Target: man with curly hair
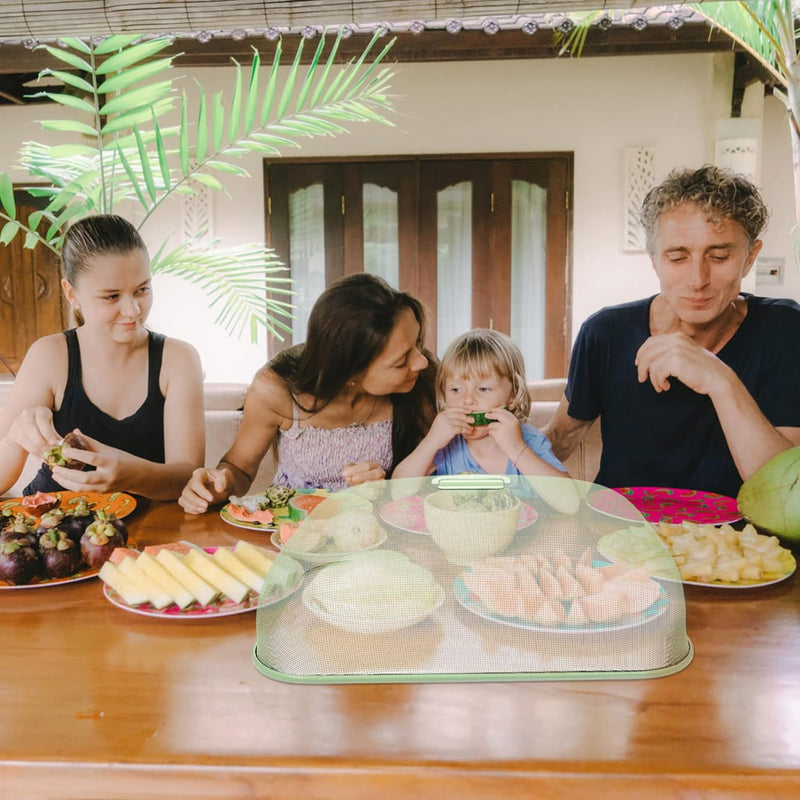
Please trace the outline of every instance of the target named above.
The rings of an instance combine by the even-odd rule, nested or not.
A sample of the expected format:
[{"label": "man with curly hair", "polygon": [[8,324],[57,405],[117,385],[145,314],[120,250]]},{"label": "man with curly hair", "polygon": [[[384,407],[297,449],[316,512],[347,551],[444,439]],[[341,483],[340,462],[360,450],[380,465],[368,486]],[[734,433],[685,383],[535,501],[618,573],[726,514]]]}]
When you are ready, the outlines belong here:
[{"label": "man with curly hair", "polygon": [[765,298],[741,292],[742,279],[749,273],[761,248],[768,212],[756,187],[745,178],[711,165],[695,170],[675,170],[645,197],[641,214],[651,261],[660,282],[660,293],[647,299],[601,309],[583,324],[574,345],[565,395],[546,432],[557,457],[564,460],[599,415],[603,445],[597,482],[606,486],[658,486],[704,490],[735,496],[741,484],[772,456],[800,442],[800,359],[796,356],[800,335],[800,306],[792,300]]}]

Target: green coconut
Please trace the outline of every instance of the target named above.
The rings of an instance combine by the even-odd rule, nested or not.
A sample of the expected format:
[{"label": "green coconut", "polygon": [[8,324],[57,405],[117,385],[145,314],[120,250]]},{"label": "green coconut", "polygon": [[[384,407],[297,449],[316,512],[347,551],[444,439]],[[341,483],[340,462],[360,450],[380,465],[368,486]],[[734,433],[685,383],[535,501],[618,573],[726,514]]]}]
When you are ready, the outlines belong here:
[{"label": "green coconut", "polygon": [[793,447],[778,454],[768,461],[741,486],[737,499],[739,510],[746,519],[760,528],[792,541],[800,543],[800,447]]}]

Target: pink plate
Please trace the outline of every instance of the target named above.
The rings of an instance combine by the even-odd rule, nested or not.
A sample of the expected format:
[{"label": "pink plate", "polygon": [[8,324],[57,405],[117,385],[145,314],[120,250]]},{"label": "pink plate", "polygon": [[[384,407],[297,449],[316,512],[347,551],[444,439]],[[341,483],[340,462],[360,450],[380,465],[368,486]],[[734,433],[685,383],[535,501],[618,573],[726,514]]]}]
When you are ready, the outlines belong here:
[{"label": "pink plate", "polygon": [[713,525],[734,522],[741,518],[736,499],[709,491],[659,487],[622,487],[613,489],[600,489],[588,495],[587,506],[609,516],[629,521],[641,521],[636,511],[649,522],[654,523],[661,521],[676,524],[686,521]]},{"label": "pink plate", "polygon": [[[380,516],[384,522],[399,530],[411,533],[428,535],[424,515],[423,500],[421,496],[415,495],[386,503],[380,510]],[[535,522],[538,517],[538,513],[534,507],[523,502],[521,506],[518,524],[518,531],[526,528]]]}]

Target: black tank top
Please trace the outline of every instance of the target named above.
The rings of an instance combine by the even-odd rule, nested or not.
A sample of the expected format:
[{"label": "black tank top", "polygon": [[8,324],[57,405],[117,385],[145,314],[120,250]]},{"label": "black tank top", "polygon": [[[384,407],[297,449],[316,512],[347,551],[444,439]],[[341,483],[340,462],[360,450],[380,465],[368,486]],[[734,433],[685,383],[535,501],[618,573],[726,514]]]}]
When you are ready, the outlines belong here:
[{"label": "black tank top", "polygon": [[[68,377],[61,406],[53,415],[54,428],[62,437],[76,428],[103,443],[153,462],[164,463],[164,398],[160,390],[159,383],[165,336],[148,331],[148,392],[145,400],[138,410],[125,419],[118,420],[105,413],[90,401],[83,388],[80,347],[75,329],[63,331],[67,341],[68,355]],[[22,491],[25,496],[39,491],[59,491],[64,489],[53,480],[51,470],[45,463],[30,484]]]}]

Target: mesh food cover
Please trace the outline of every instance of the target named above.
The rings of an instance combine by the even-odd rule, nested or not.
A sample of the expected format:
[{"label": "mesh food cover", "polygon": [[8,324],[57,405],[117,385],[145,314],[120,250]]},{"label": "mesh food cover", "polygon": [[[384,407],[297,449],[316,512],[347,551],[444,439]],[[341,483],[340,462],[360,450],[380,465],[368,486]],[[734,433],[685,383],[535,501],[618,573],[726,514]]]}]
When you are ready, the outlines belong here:
[{"label": "mesh food cover", "polygon": [[331,494],[294,527],[284,526],[272,536],[280,551],[273,568],[278,576],[306,569],[304,582],[290,598],[258,608],[254,665],[269,677],[295,682],[439,681],[651,677],[674,673],[689,664],[693,652],[686,632],[684,595],[678,570],[659,536],[628,501],[604,487],[563,478],[462,475],[435,478],[387,480]]}]

